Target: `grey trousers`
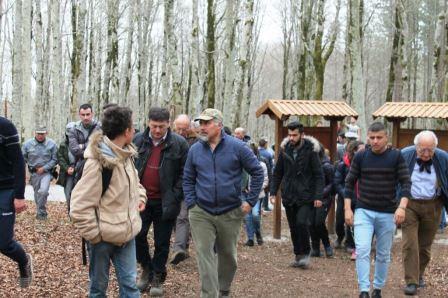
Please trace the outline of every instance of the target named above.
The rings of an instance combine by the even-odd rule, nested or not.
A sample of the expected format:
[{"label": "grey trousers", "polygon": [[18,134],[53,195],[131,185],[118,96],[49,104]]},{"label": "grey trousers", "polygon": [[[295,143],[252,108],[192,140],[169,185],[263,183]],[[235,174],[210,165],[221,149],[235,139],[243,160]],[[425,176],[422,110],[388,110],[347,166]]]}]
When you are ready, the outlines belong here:
[{"label": "grey trousers", "polygon": [[44,173],[40,175],[36,173],[32,173],[30,180],[30,184],[33,186],[34,192],[34,197],[37,211],[37,215],[42,216],[47,216],[46,206],[47,200],[49,193],[50,183],[53,176],[49,173]]},{"label": "grey trousers", "polygon": [[219,215],[213,215],[208,213],[199,207],[195,206],[189,210],[189,216],[191,227],[191,231],[197,254],[197,261],[199,270],[201,285],[201,298],[218,298],[220,291],[229,291],[237,269],[237,243],[239,238],[242,222],[245,215],[241,208],[238,207],[226,213]]},{"label": "grey trousers", "polygon": [[73,175],[67,175],[66,178],[66,183],[64,189],[64,194],[65,194],[68,211],[69,213],[70,211],[70,201],[72,189],[73,189],[74,177]]},{"label": "grey trousers", "polygon": [[181,201],[181,209],[176,221],[176,225],[175,240],[173,247],[173,251],[176,252],[180,251],[187,252],[189,244],[190,229],[190,225],[188,217],[188,210],[184,201]]}]

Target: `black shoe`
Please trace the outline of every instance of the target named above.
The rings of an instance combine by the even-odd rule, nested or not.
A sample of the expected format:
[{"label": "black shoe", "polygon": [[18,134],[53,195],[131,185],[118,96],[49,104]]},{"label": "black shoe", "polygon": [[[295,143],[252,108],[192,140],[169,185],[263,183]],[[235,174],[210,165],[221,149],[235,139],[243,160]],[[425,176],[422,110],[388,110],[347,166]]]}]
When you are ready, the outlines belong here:
[{"label": "black shoe", "polygon": [[27,264],[22,268],[20,268],[20,273],[19,284],[21,288],[27,288],[31,285],[33,278],[34,273],[33,272],[33,259],[31,255],[30,254],[26,254],[27,260]]},{"label": "black shoe", "polygon": [[184,251],[176,251],[173,255],[171,262],[171,264],[176,265],[185,260],[186,258],[187,260],[187,253]]},{"label": "black shoe", "polygon": [[226,298],[230,297],[230,291],[225,291],[221,290],[219,294],[219,298]]},{"label": "black shoe", "polygon": [[325,254],[327,258],[332,257],[333,257],[334,253],[332,248],[329,244],[329,246],[327,246],[323,249],[325,249]]},{"label": "black shoe", "polygon": [[374,289],[371,296],[373,298],[380,298],[382,297],[381,293],[381,289]]},{"label": "black shoe", "polygon": [[313,257],[321,257],[321,254],[320,249],[311,249],[311,251],[310,256]]},{"label": "black shoe", "polygon": [[415,284],[408,284],[403,290],[406,296],[407,295],[408,295],[412,296],[417,294],[417,285]]},{"label": "black shoe", "polygon": [[158,297],[163,296],[164,292],[163,286],[163,282],[161,281],[161,277],[159,274],[155,274],[153,279],[151,283],[150,294],[151,297]]},{"label": "black shoe", "polygon": [[367,292],[361,292],[359,296],[359,298],[370,298],[369,293]]},{"label": "black shoe", "polygon": [[421,288],[425,288],[426,286],[426,284],[422,276],[421,278],[420,276],[419,281],[418,287]]},{"label": "black shoe", "polygon": [[263,245],[264,241],[263,240],[261,233],[256,233],[256,238],[258,246],[259,245]]},{"label": "black shoe", "polygon": [[295,255],[295,259],[294,260],[290,265],[290,267],[296,268],[300,267],[299,262],[302,259],[303,255]]},{"label": "black shoe", "polygon": [[254,241],[251,239],[249,239],[245,244],[245,246],[253,247],[254,245]]}]

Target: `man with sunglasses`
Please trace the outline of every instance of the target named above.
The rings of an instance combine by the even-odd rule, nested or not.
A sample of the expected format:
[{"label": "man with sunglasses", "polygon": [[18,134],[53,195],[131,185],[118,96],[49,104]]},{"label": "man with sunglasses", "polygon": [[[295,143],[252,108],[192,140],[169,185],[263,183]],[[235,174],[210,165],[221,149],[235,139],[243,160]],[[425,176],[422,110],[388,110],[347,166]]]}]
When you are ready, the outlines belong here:
[{"label": "man with sunglasses", "polygon": [[[136,248],[137,260],[143,269],[137,283],[138,290],[145,291],[151,283],[150,296],[163,296],[163,290],[162,285],[166,278],[166,265],[169,253],[171,234],[181,207],[181,203],[183,199],[182,182],[183,168],[188,154],[188,144],[183,137],[173,132],[169,128],[170,115],[168,110],[164,108],[154,107],[149,110],[147,130],[136,135],[133,142],[138,147],[138,158],[136,162],[136,167],[139,173],[140,183],[145,187],[148,200],[144,211],[140,213],[142,220],[142,229],[136,237]],[[151,223],[153,224],[154,238],[154,253],[151,259],[147,237]]]},{"label": "man with sunglasses", "polygon": [[413,295],[417,294],[417,288],[426,286],[423,279],[425,269],[430,261],[431,253],[431,247],[440,222],[441,212],[443,204],[448,205],[448,156],[447,152],[437,148],[438,142],[437,136],[431,131],[426,130],[420,132],[415,136],[414,145],[406,148],[402,150],[402,154],[409,168],[412,183],[411,192],[411,198],[407,206],[406,211],[405,220],[402,226],[403,243],[402,247],[404,271],[406,287],[404,289],[405,295]]}]

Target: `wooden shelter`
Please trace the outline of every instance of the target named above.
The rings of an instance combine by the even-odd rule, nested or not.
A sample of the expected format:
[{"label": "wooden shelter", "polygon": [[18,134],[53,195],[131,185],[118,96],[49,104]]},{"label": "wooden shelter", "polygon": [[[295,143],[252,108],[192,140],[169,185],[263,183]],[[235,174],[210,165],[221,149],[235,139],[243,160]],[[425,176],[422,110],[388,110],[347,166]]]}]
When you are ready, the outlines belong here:
[{"label": "wooden shelter", "polygon": [[[414,136],[422,129],[401,129],[400,124],[408,118],[422,118],[443,119],[448,120],[448,103],[440,102],[387,102],[372,114],[373,118],[383,117],[388,121],[393,123],[392,143],[394,147],[401,148],[414,144],[413,143]],[[439,147],[445,150],[448,150],[448,131],[444,130],[433,130],[439,138]]]},{"label": "wooden shelter", "polygon": [[[271,119],[275,120],[275,152],[277,160],[279,151],[279,147],[282,141],[287,135],[287,128],[282,124],[292,116],[317,116],[322,117],[326,120],[330,121],[330,127],[305,127],[305,134],[313,136],[321,142],[325,147],[329,149],[332,161],[336,160],[337,154],[337,138],[338,122],[349,116],[358,117],[358,113],[343,101],[323,101],[301,100],[267,100],[256,112],[256,116],[269,115]],[[281,216],[280,195],[277,193],[274,208],[274,231],[273,236],[278,240],[281,236]],[[334,208],[332,208],[329,215],[329,220],[331,226],[334,221]]]}]

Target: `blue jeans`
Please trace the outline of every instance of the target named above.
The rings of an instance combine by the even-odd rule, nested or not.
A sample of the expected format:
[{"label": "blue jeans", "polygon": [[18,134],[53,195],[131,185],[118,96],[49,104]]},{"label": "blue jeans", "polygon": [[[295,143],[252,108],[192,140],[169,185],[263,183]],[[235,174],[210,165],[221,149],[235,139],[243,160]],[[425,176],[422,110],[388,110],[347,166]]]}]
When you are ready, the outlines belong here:
[{"label": "blue jeans", "polygon": [[27,263],[27,259],[26,254],[24,250],[20,244],[14,240],[15,211],[13,202],[14,190],[12,189],[5,189],[0,191],[0,252],[14,261],[18,263],[20,269],[23,271]]},{"label": "blue jeans", "polygon": [[105,242],[101,242],[89,245],[90,266],[89,270],[90,284],[90,290],[89,297],[106,297],[107,286],[108,288],[110,264],[111,260],[114,266],[119,286],[119,297],[140,297],[140,293],[136,285],[137,272],[135,240],[133,239],[122,246],[118,246]]},{"label": "blue jeans", "polygon": [[260,215],[261,207],[261,200],[258,200],[257,202],[252,209],[250,213],[248,213],[245,217],[246,227],[246,231],[248,240],[253,240],[254,238],[254,234],[257,233],[261,234],[261,219]]},{"label": "blue jeans", "polygon": [[373,285],[374,289],[382,289],[386,282],[390,260],[391,249],[395,230],[394,213],[388,213],[378,212],[365,209],[359,208],[355,210],[354,219],[354,234],[357,258],[356,259],[356,267],[360,292],[364,291],[368,292],[370,289],[370,256],[372,240],[374,233],[376,237],[376,247],[375,270]]},{"label": "blue jeans", "polygon": [[444,206],[442,209],[442,211],[441,220],[439,228],[442,230],[447,226],[446,219],[446,210]]}]

